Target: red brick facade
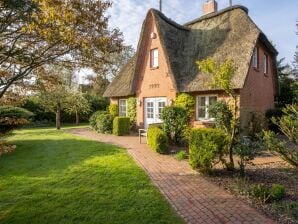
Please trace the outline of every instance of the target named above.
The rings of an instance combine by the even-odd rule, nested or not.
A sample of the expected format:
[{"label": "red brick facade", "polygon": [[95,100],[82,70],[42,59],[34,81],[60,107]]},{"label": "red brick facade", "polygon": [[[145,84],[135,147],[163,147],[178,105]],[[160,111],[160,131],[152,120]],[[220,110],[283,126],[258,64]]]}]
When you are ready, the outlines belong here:
[{"label": "red brick facade", "polygon": [[[149,14],[139,46],[141,50],[138,59],[136,70],[137,78],[134,82],[136,88],[137,108],[137,127],[144,127],[144,117],[145,113],[144,104],[146,98],[159,97],[167,97],[167,105],[170,105],[176,97],[177,93],[167,61],[164,49],[161,43],[156,25],[155,19],[153,14]],[[276,94],[275,78],[276,74],[275,65],[275,57],[268,51],[266,46],[259,41],[257,44],[259,65],[256,70],[251,64],[243,89],[236,90],[239,94],[240,98],[238,101],[240,109],[241,127],[246,128],[248,117],[249,112],[259,112],[263,114],[269,109],[274,108],[274,97]],[[194,97],[207,94],[216,95],[219,100],[224,100],[229,102],[230,98],[223,92],[206,91],[204,92],[199,92],[191,93]],[[158,49],[158,68],[151,68],[151,64],[150,51],[153,49]],[[199,127],[206,126],[206,123],[201,122],[194,118],[192,122],[193,126]],[[264,75],[264,55],[267,55],[268,61],[268,73]],[[118,104],[118,98],[113,98],[110,102]]]}]

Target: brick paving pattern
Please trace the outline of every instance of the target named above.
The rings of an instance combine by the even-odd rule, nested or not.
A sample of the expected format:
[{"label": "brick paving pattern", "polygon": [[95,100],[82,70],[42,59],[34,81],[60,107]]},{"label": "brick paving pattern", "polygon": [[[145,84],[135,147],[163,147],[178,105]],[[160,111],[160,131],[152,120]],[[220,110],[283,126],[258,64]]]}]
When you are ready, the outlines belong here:
[{"label": "brick paving pattern", "polygon": [[129,153],[147,173],[155,184],[165,196],[180,216],[182,216],[187,223],[194,224],[224,224],[228,223],[239,224],[270,224],[275,222],[253,208],[246,203],[238,199],[223,189],[206,180],[197,172],[193,171],[186,161],[179,161],[171,156],[164,155],[160,155],[154,152],[145,144],[139,144],[138,137],[128,136],[130,137],[120,137],[109,135],[104,135],[96,133],[88,129],[73,129],[68,132],[90,139],[123,147],[127,149]]}]

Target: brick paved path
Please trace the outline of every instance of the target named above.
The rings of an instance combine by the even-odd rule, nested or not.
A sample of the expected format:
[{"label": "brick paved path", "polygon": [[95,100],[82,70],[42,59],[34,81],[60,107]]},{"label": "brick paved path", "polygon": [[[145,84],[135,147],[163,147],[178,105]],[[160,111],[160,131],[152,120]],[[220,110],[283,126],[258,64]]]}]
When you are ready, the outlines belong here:
[{"label": "brick paved path", "polygon": [[69,132],[86,138],[116,145],[126,148],[130,154],[148,174],[155,184],[166,197],[178,213],[185,219],[187,223],[199,224],[201,223],[212,224],[231,223],[235,224],[240,223],[247,224],[264,224],[275,223],[253,208],[233,196],[219,187],[208,181],[198,173],[192,170],[186,161],[181,162],[170,156],[157,154],[150,150],[146,144],[139,144],[138,137],[118,137],[110,135],[104,135],[96,133],[88,129],[72,129]]}]

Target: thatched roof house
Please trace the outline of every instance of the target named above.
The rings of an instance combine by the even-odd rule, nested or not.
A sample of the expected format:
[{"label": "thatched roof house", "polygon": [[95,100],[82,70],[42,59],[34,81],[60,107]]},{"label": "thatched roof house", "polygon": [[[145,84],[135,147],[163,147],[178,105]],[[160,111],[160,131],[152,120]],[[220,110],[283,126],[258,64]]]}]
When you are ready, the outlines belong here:
[{"label": "thatched roof house", "polygon": [[[277,92],[277,81],[275,65],[277,52],[266,36],[251,19],[248,14],[248,9],[242,6],[235,6],[224,9],[220,11],[216,11],[216,5],[211,5],[211,12],[205,12],[205,15],[183,25],[178,24],[165,16],[163,13],[154,9],[150,9],[144,22],[141,33],[136,55],[125,65],[118,75],[112,82],[103,96],[113,98],[117,104],[117,98],[125,98],[131,96],[136,96],[139,100],[143,102],[145,98],[156,97],[160,95],[148,93],[142,86],[146,85],[151,86],[157,93],[158,80],[164,75],[169,78],[171,85],[168,90],[176,93],[187,92],[196,95],[200,92],[213,91],[210,87],[210,78],[197,69],[196,61],[211,57],[218,62],[222,62],[229,58],[233,60],[237,68],[236,74],[233,81],[236,90],[243,90],[249,79],[248,77],[250,73],[257,72],[258,68],[252,69],[252,59],[257,47],[257,59],[259,60],[263,58],[262,52],[268,55],[268,59],[270,59],[270,73],[272,80],[265,85],[271,85],[271,92],[267,95],[273,95],[266,100],[272,100]],[[150,53],[153,49],[158,49],[158,53],[153,53],[159,56],[159,67],[149,69],[155,56]],[[159,73],[155,76],[155,80],[150,79],[146,82],[146,78],[150,73]],[[156,71],[163,69],[161,64],[164,61],[166,67],[164,71]],[[163,94],[159,97],[166,97],[169,103],[169,94]],[[216,4],[216,1],[212,0],[204,4]],[[145,122],[143,115],[140,119],[140,124]],[[254,85],[248,82],[251,92]],[[141,106],[140,113],[146,109]],[[259,67],[261,63],[257,62]],[[265,65],[268,66],[267,60]],[[270,107],[274,106],[270,103]]]}]

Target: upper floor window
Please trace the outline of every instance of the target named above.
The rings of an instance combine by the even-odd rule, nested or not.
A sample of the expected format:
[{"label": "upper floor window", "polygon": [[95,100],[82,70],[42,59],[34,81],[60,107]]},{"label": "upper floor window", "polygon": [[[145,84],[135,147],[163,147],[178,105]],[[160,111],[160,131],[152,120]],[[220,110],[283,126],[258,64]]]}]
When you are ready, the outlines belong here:
[{"label": "upper floor window", "polygon": [[127,105],[126,99],[120,99],[119,102],[119,116],[124,117],[128,116],[127,115],[127,107],[126,103]]},{"label": "upper floor window", "polygon": [[257,47],[254,48],[252,63],[253,64],[253,68],[258,68],[259,67],[258,56],[259,51]]},{"label": "upper floor window", "polygon": [[197,109],[196,107],[197,120],[211,120],[213,119],[209,113],[209,107],[214,104],[217,100],[217,96],[198,96],[197,99]]},{"label": "upper floor window", "polygon": [[264,54],[264,74],[268,74],[268,55],[266,54]]},{"label": "upper floor window", "polygon": [[150,56],[151,60],[150,58],[151,63],[149,64],[151,64],[151,68],[157,68],[159,65],[158,56],[159,58],[158,49],[152,49],[150,52]]}]

